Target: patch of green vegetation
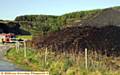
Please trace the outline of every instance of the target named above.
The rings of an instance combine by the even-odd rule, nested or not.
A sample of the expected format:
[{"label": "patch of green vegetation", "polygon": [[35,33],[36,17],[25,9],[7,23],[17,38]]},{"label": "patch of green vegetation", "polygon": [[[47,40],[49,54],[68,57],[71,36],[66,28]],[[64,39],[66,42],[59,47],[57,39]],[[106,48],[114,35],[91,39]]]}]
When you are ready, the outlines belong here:
[{"label": "patch of green vegetation", "polygon": [[[113,71],[113,68],[109,67],[112,65],[108,66],[109,62],[110,60],[111,62],[111,58],[109,57],[104,56],[100,56],[99,61],[97,55],[93,55],[93,54],[88,55],[89,59],[88,57],[88,69],[85,68],[84,63],[85,63],[84,60],[84,55],[80,54],[76,55],[77,54],[72,54],[58,53],[50,51],[48,51],[45,56],[45,51],[44,49],[42,50],[37,50],[37,51],[35,50],[27,49],[27,57],[24,57],[24,52],[22,48],[21,48],[17,54],[15,49],[11,49],[6,55],[6,57],[14,63],[17,64],[23,68],[27,70],[41,71],[45,70],[46,72],[46,70],[50,72],[50,75],[120,75],[120,70],[118,69],[117,69]],[[46,63],[45,61],[45,57],[46,55]]]},{"label": "patch of green vegetation", "polygon": [[18,39],[23,39],[32,40],[32,35],[19,35],[15,37]]},{"label": "patch of green vegetation", "polygon": [[21,66],[25,69],[30,70],[40,70],[38,68],[38,64],[39,64],[37,59],[38,59],[36,56],[37,53],[36,52],[29,49],[27,49],[27,57],[24,57],[24,50],[20,48],[18,51],[17,53],[17,51],[14,47],[13,49],[9,50],[7,54],[6,55],[7,58],[9,59],[14,63]]}]

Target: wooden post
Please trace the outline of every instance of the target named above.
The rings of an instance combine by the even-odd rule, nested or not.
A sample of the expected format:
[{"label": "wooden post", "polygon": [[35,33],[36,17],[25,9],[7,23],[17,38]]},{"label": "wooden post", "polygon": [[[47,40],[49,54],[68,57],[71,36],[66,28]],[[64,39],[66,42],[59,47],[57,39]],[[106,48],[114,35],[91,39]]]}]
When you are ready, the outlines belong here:
[{"label": "wooden post", "polygon": [[20,45],[19,40],[18,42],[17,40],[18,46],[18,51],[19,53]]},{"label": "wooden post", "polygon": [[17,54],[19,50],[19,43],[20,42],[16,41],[16,50]]},{"label": "wooden post", "polygon": [[85,48],[85,68],[88,69],[88,62],[87,57],[88,57],[87,53],[87,51],[88,53],[87,48]]},{"label": "wooden post", "polygon": [[26,44],[25,39],[23,43],[24,43],[24,57],[26,57]]},{"label": "wooden post", "polygon": [[45,63],[46,65],[47,57],[47,47],[45,50]]},{"label": "wooden post", "polygon": [[17,51],[17,40],[15,43],[16,47],[15,45],[16,49],[16,53]]},{"label": "wooden post", "polygon": [[47,59],[47,48],[46,46],[45,53],[45,60],[44,65],[44,69],[46,69],[46,65]]}]

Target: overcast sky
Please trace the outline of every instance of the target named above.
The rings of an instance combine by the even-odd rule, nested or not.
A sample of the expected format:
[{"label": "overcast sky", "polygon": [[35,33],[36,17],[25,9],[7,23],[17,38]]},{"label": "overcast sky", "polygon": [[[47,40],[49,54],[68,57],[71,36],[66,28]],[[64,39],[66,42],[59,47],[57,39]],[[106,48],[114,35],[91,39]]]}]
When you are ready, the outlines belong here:
[{"label": "overcast sky", "polygon": [[9,20],[7,19],[12,20],[14,20],[16,16],[23,15],[39,14],[54,15],[61,15],[66,13],[78,11],[85,10],[96,9],[100,8],[104,8],[116,6],[120,6],[120,0],[0,0],[0,19]]}]

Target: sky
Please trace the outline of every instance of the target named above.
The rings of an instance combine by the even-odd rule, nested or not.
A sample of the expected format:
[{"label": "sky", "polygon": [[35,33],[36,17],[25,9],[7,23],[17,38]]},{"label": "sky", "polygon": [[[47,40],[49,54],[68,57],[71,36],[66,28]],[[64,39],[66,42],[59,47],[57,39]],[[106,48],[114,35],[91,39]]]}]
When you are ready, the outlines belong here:
[{"label": "sky", "polygon": [[66,13],[78,11],[85,10],[98,9],[111,7],[116,6],[120,6],[120,0],[0,0],[0,19],[7,20],[14,20],[16,16],[25,15],[37,15],[35,14],[39,15],[41,14],[50,15],[61,15]]}]

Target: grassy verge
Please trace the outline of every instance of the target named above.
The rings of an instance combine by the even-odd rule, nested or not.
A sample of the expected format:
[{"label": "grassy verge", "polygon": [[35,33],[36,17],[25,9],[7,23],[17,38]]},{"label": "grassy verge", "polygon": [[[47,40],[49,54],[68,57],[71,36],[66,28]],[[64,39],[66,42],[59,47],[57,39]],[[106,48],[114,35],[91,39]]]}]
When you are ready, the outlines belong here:
[{"label": "grassy verge", "polygon": [[15,50],[16,49],[11,49],[6,55],[6,57],[14,63],[18,65],[23,67],[24,69],[28,70],[41,71],[46,70],[50,72],[50,75],[120,75],[120,70],[112,65],[111,62],[113,58],[114,57],[109,57],[98,55],[89,54],[88,57],[89,58],[88,61],[88,69],[87,71],[84,65],[84,55],[80,54],[76,55],[76,54],[57,53],[50,51],[47,52],[46,57],[46,64],[45,61],[45,51],[43,50],[35,51],[28,49],[27,50],[27,56],[25,59],[24,54],[22,47],[17,54]]}]

